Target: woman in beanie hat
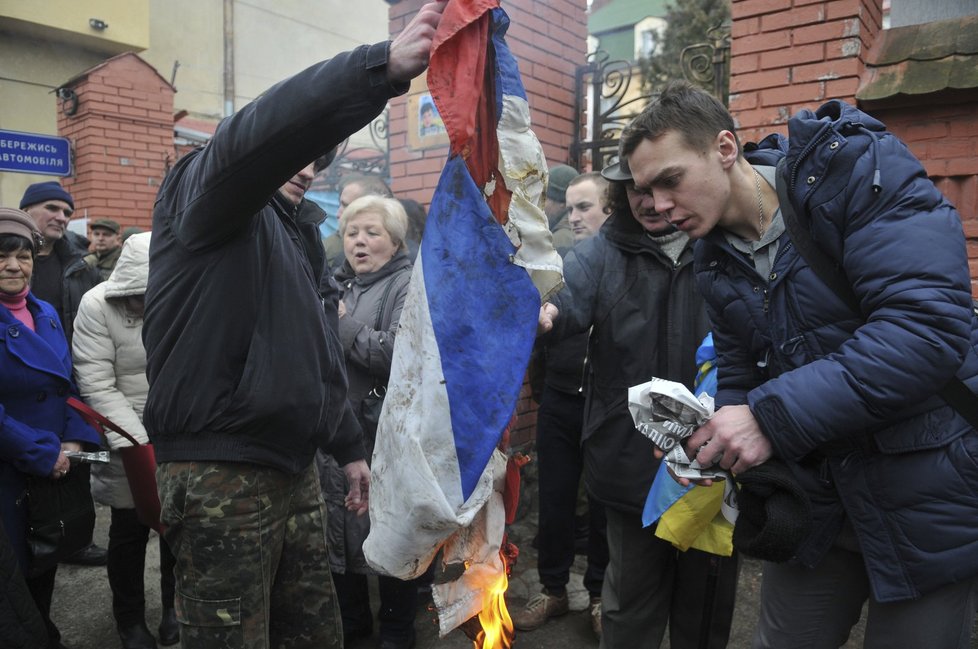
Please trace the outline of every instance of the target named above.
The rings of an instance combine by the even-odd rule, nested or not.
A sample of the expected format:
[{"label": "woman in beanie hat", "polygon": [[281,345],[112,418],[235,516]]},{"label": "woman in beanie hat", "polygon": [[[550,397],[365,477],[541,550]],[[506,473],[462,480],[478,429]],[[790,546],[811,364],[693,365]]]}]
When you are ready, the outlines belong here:
[{"label": "woman in beanie hat", "polygon": [[32,219],[24,211],[0,207],[0,440],[0,518],[23,573],[31,575],[27,580],[30,592],[47,628],[47,647],[62,647],[58,630],[49,618],[57,565],[37,574],[32,568],[26,539],[27,503],[24,497],[28,474],[58,480],[73,479],[88,482],[87,465],[72,466],[64,452],[82,450],[83,443],[98,448],[99,436],[67,404],[67,398],[77,393],[72,378],[71,356],[59,318],[52,306],[35,298],[30,291],[35,256],[42,239]]}]

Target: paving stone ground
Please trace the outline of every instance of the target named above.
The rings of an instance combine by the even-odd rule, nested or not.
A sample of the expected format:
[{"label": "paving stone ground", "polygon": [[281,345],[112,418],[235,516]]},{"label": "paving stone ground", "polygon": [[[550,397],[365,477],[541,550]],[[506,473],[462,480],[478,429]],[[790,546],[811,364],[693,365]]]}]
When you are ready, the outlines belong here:
[{"label": "paving stone ground", "polygon": [[[60,566],[53,604],[53,617],[63,634],[63,643],[74,649],[111,649],[120,646],[111,613],[111,597],[104,568]],[[571,613],[551,621],[536,631],[518,634],[514,644],[515,649],[590,649],[598,647],[586,612],[588,597],[582,583],[585,562],[583,556],[577,556],[569,586]],[[508,597],[511,607],[516,607],[541,588],[535,569],[536,553],[531,542],[537,531],[535,473],[531,465],[527,467],[519,519],[508,531],[511,540],[520,547],[520,557],[513,571]],[[759,562],[747,560],[742,563],[739,588],[729,649],[748,649],[757,617],[761,567]],[[419,607],[415,625],[418,636],[417,649],[470,649],[473,645],[459,630],[439,639],[436,619],[429,599]],[[158,548],[154,533],[149,544],[146,573],[147,595],[147,623],[154,632],[160,617]],[[107,508],[97,506],[96,542],[106,547],[109,513]],[[856,649],[862,646],[865,620],[861,620],[844,649]],[[373,649],[377,642],[376,636],[358,643],[349,649]],[[970,647],[978,649],[978,624]],[[373,600],[376,607],[377,593],[373,587]],[[669,649],[668,637],[663,644],[663,649]]]}]

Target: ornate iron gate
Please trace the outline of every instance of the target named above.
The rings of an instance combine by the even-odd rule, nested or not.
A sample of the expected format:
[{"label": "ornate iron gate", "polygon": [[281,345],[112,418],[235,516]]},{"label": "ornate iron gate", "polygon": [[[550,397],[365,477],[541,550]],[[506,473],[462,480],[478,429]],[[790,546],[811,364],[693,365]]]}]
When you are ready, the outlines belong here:
[{"label": "ornate iron gate", "polygon": [[[586,64],[576,69],[576,118],[569,163],[580,169],[600,170],[616,156],[618,140],[622,129],[644,108],[656,92],[643,93],[638,65],[634,62],[622,60],[611,60],[606,52],[599,50],[588,55]],[[712,84],[714,94],[726,104],[727,94],[725,86],[730,57],[730,24],[722,24],[708,32],[709,42],[694,44],[683,49],[680,56],[683,74],[686,79],[701,85]]]}]

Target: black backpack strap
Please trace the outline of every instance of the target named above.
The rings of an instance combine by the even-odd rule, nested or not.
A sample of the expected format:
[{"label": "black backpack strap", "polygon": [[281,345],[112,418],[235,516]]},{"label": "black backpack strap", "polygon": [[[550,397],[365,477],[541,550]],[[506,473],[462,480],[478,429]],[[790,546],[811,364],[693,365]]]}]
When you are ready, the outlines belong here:
[{"label": "black backpack strap", "polygon": [[809,223],[806,217],[797,213],[794,209],[788,197],[787,166],[783,157],[776,167],[776,187],[783,220],[791,242],[798,252],[823,283],[828,287],[856,313],[862,313],[860,303],[853,291],[850,283],[839,263],[831,258],[817,245],[812,237]]},{"label": "black backpack strap", "polygon": [[[852,289],[849,281],[839,263],[832,259],[817,245],[812,237],[808,220],[794,210],[788,196],[787,167],[784,157],[777,165],[776,184],[780,207],[786,230],[794,247],[823,283],[828,287],[856,313],[861,313],[860,303]],[[978,431],[978,397],[958,377],[953,377],[939,392],[940,396],[974,428]]]}]

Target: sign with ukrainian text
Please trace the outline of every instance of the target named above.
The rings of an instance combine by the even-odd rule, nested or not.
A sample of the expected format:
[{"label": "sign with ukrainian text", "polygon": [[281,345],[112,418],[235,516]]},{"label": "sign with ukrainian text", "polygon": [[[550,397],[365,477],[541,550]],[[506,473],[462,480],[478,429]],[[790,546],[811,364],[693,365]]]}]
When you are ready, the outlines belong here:
[{"label": "sign with ukrainian text", "polygon": [[66,176],[71,174],[70,141],[66,138],[0,129],[0,171],[5,171],[49,175]]}]

